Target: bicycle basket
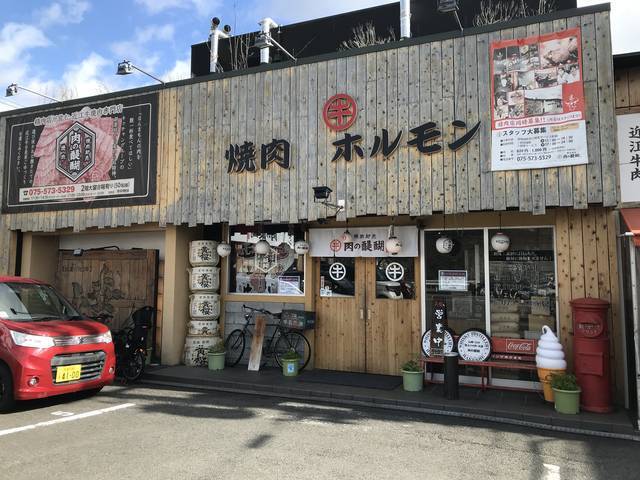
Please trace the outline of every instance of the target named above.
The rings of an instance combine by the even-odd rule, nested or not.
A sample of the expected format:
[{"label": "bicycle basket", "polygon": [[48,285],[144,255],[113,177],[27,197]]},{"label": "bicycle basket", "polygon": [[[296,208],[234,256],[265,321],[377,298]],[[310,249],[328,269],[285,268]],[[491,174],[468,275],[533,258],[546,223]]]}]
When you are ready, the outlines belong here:
[{"label": "bicycle basket", "polygon": [[288,329],[297,330],[307,330],[315,328],[315,312],[302,311],[298,310],[283,310],[281,315],[282,325]]}]

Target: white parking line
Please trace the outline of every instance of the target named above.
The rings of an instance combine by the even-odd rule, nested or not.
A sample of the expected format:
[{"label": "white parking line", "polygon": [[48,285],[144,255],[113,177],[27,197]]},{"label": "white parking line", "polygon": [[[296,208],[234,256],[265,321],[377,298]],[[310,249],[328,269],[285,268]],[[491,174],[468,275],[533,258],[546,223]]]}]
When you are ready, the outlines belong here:
[{"label": "white parking line", "polygon": [[0,430],[0,436],[4,436],[20,432],[53,425],[61,423],[68,422],[99,415],[135,406],[135,403],[127,403],[106,408],[82,413],[57,419],[19,427],[4,430]]},{"label": "white parking line", "polygon": [[550,464],[542,464],[545,469],[545,476],[542,478],[545,480],[561,480],[560,469],[560,467],[556,465]]}]

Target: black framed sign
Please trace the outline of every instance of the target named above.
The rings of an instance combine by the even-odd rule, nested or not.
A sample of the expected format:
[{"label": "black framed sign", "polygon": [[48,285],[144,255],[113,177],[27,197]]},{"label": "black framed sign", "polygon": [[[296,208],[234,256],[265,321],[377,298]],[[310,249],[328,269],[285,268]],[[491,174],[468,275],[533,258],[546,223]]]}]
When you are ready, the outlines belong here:
[{"label": "black framed sign", "polygon": [[3,213],[151,204],[155,203],[156,178],[158,94],[146,95],[76,106],[44,112],[33,113],[7,119],[5,153],[4,191],[2,209]]}]

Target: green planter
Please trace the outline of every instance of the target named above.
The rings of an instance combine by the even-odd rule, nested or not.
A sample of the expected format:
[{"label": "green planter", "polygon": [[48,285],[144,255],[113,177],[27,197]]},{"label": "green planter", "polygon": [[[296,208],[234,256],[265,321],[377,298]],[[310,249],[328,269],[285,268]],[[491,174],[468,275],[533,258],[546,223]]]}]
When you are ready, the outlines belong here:
[{"label": "green planter", "polygon": [[282,371],[284,376],[289,377],[297,376],[299,369],[299,359],[291,360],[281,359],[282,365]]},{"label": "green planter", "polygon": [[561,390],[553,388],[554,393],[555,409],[558,413],[567,414],[575,414],[579,413],[579,403],[581,390],[572,391],[568,390]]},{"label": "green planter", "polygon": [[225,359],[226,351],[221,353],[208,353],[208,369],[214,371],[223,370],[225,365]]},{"label": "green planter", "polygon": [[405,391],[414,392],[418,392],[423,390],[424,378],[424,371],[419,372],[402,370],[403,378],[403,387]]}]

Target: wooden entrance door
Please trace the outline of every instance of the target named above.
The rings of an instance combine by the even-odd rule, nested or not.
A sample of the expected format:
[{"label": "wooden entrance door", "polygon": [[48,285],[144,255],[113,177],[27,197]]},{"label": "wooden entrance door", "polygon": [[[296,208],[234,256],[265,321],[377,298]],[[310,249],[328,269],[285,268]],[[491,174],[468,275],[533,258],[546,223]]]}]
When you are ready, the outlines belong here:
[{"label": "wooden entrance door", "polygon": [[328,286],[332,259],[323,259],[317,258],[313,264],[316,272],[315,279],[316,310],[315,355],[314,364],[316,368],[345,371],[360,372],[366,371],[365,358],[365,259],[360,258],[346,259],[339,259],[341,264],[345,265],[346,270],[344,278],[339,278],[341,274],[337,274],[333,293]]},{"label": "wooden entrance door", "polygon": [[420,334],[421,330],[419,281],[418,280],[419,264],[417,258],[401,258],[388,257],[384,258],[367,258],[366,263],[366,364],[367,372],[380,374],[399,375],[402,364],[409,360],[414,359],[419,352]]},{"label": "wooden entrance door", "polygon": [[[323,280],[327,275],[326,260],[323,268],[321,259],[316,259],[316,313],[317,317],[315,357],[315,366],[319,368],[348,371],[398,375],[402,364],[418,355],[421,329],[418,272],[418,259],[393,259],[353,258],[354,265],[353,296],[337,295],[325,296],[320,293]],[[399,288],[385,276],[385,267],[391,263],[399,263],[405,266],[405,278],[413,288],[413,295],[408,295],[407,288]]]}]

